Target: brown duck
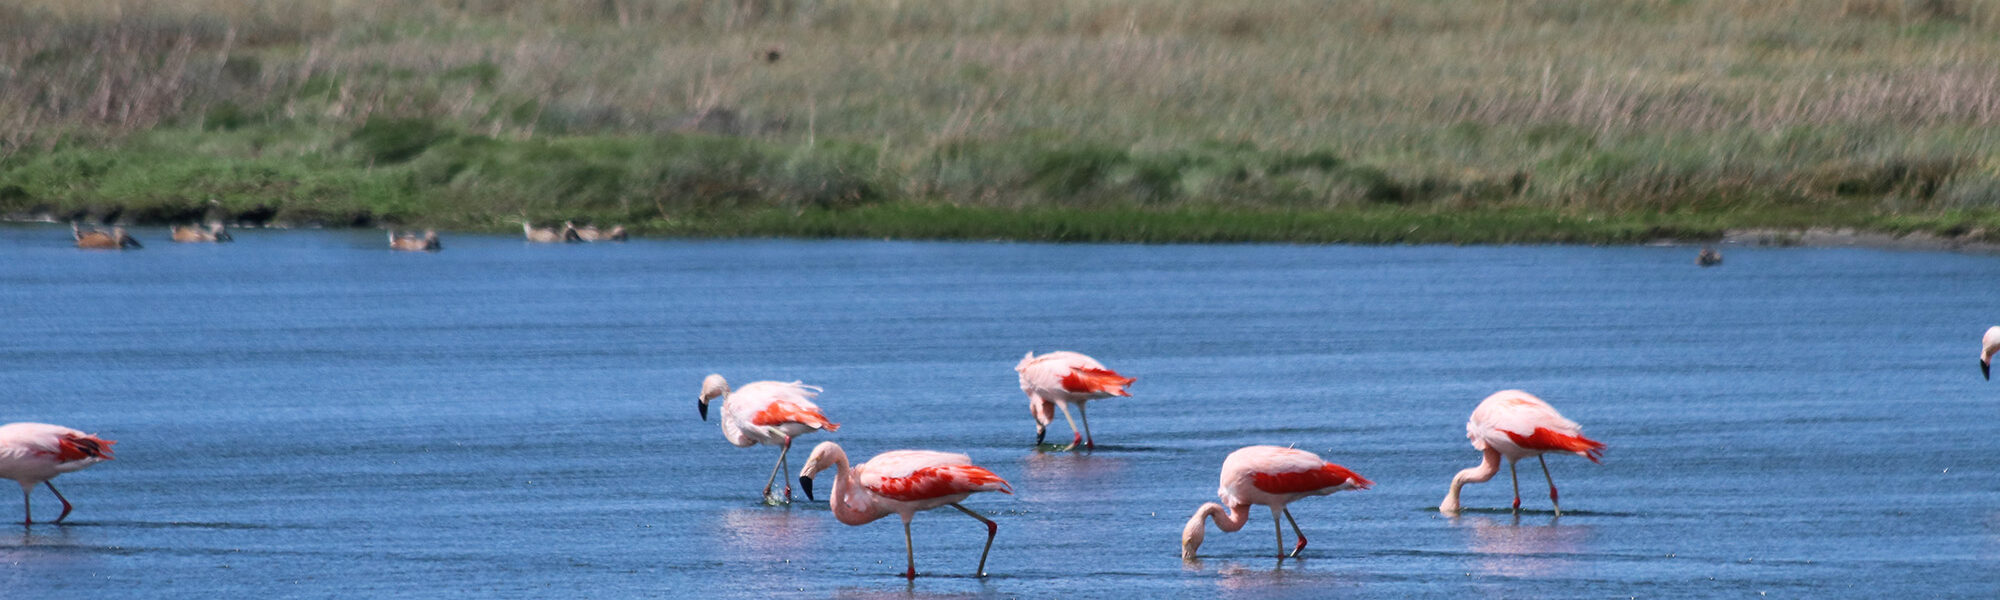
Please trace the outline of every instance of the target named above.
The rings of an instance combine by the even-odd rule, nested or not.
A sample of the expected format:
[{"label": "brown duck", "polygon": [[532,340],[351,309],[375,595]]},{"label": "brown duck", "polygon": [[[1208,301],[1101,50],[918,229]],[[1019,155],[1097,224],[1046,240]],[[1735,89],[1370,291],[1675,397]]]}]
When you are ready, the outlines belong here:
[{"label": "brown duck", "polygon": [[72,229],[76,247],[88,249],[106,249],[121,250],[127,248],[144,248],[139,242],[133,238],[121,227],[115,227],[108,232],[96,229],[88,230],[82,230],[73,222]]},{"label": "brown duck", "polygon": [[390,230],[388,234],[390,249],[400,251],[440,251],[441,247],[437,233],[433,230],[426,230],[422,236],[410,235],[398,236],[394,230]]},{"label": "brown duck", "polygon": [[220,243],[233,241],[233,237],[225,231],[222,223],[212,223],[205,227],[194,225],[177,225],[172,227],[172,240],[178,243]]}]

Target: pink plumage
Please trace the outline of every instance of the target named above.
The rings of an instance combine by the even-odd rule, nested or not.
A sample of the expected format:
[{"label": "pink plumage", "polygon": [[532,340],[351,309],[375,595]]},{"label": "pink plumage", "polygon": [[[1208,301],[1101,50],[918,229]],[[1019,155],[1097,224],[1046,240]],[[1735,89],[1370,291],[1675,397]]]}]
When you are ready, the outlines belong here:
[{"label": "pink plumage", "polygon": [[1441,512],[1454,513],[1460,510],[1459,496],[1463,485],[1488,481],[1498,470],[1501,457],[1507,458],[1515,488],[1514,509],[1520,506],[1516,462],[1531,456],[1540,460],[1550,486],[1550,495],[1556,514],[1560,516],[1559,495],[1542,457],[1547,452],[1572,453],[1599,463],[1605,444],[1584,436],[1580,425],[1564,417],[1546,402],[1522,390],[1506,390],[1490,395],[1475,408],[1466,426],[1467,436],[1473,447],[1482,452],[1482,463],[1455,475],[1447,496],[1439,507]]},{"label": "pink plumage", "polygon": [[[1307,544],[1306,538],[1288,511],[1288,504],[1307,497],[1328,495],[1342,491],[1367,489],[1373,485],[1371,481],[1339,465],[1328,462],[1311,452],[1275,446],[1250,446],[1232,452],[1223,463],[1217,494],[1222,503],[1207,503],[1198,508],[1183,530],[1183,559],[1193,559],[1204,538],[1206,521],[1212,519],[1223,532],[1239,531],[1247,522],[1249,505],[1264,505],[1272,510],[1278,542],[1278,558],[1295,557]],[[1282,523],[1277,522],[1281,516],[1292,525],[1299,540],[1289,555],[1284,550],[1282,539]]]},{"label": "pink plumage", "polygon": [[[1041,444],[1056,410],[1060,409],[1075,434],[1072,442],[1065,450],[1074,449],[1079,443],[1094,449],[1094,440],[1090,435],[1085,403],[1091,400],[1131,395],[1126,389],[1134,380],[1106,367],[1093,358],[1076,352],[1058,351],[1037,356],[1030,351],[1016,367],[1022,389],[1030,402],[1031,412],[1037,423],[1037,445]],[[1074,404],[1083,423],[1081,431],[1067,409]]]},{"label": "pink plumage", "polygon": [[[790,445],[796,437],[817,431],[837,431],[840,425],[831,421],[813,401],[822,389],[796,382],[756,381],[732,391],[724,378],[713,374],[706,377],[699,400],[701,416],[706,420],[709,402],[717,398],[722,399],[719,421],[726,440],[739,448],[762,444],[781,447],[781,451],[763,493],[766,502],[777,502],[771,491],[779,473],[785,469]],[[791,487],[788,480],[784,485],[783,502],[791,502]]]},{"label": "pink plumage", "polygon": [[800,473],[801,484],[810,500],[813,496],[812,477],[827,468],[836,469],[836,476],[828,502],[836,520],[849,525],[862,525],[892,514],[900,515],[905,529],[908,564],[905,577],[915,578],[914,553],[909,527],[916,512],[950,506],[984,523],[987,528],[987,541],[975,574],[983,577],[986,558],[998,529],[995,522],[959,504],[974,493],[985,492],[1013,493],[1010,483],[987,469],[974,465],[966,455],[920,450],[904,450],[885,452],[864,463],[850,466],[846,452],[835,442],[822,442],[814,450]]},{"label": "pink plumage", "polygon": [[29,495],[37,484],[45,485],[62,502],[63,510],[54,522],[61,523],[72,510],[72,504],[52,485],[52,479],[61,474],[76,471],[113,458],[111,448],[116,442],[62,426],[38,423],[13,423],[0,427],[0,477],[16,480],[23,490],[24,524],[32,524]]}]

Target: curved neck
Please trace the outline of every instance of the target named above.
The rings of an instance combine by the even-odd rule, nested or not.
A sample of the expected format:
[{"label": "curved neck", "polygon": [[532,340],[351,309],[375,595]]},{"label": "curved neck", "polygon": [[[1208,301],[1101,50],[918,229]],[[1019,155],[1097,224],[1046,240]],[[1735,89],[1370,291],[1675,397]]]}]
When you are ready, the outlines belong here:
[{"label": "curved neck", "polygon": [[1218,503],[1211,502],[1203,505],[1197,510],[1197,519],[1206,517],[1212,519],[1219,530],[1226,532],[1235,532],[1244,527],[1248,519],[1248,505],[1242,505],[1226,507]]},{"label": "curved neck", "polygon": [[859,525],[871,522],[885,516],[887,512],[867,507],[865,502],[856,497],[859,483],[844,452],[835,452],[831,457],[836,474],[829,499],[830,508],[837,520],[848,525]]},{"label": "curved neck", "polygon": [[1487,449],[1482,452],[1482,462],[1477,466],[1465,469],[1455,474],[1447,494],[1440,506],[1441,512],[1456,512],[1460,506],[1460,495],[1463,485],[1487,481],[1492,478],[1499,470],[1501,455],[1497,450]]}]

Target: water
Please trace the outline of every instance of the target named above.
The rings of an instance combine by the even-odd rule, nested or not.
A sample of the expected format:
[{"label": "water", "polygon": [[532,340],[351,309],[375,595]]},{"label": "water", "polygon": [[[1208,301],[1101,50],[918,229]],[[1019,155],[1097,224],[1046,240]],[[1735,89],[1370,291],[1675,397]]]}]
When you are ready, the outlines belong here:
[{"label": "water", "polygon": [[[838,596],[1161,597],[1989,596],[2000,589],[2000,384],[1981,381],[1973,361],[2000,276],[1995,257],[1847,249],[1729,249],[1725,267],[1696,269],[1691,248],[1144,246],[818,241],[649,241],[581,246],[528,246],[513,238],[448,235],[441,254],[391,254],[373,231],[238,231],[233,246],[174,245],[158,230],[137,231],[147,249],[122,253],[72,250],[62,226],[0,226],[0,378],[9,420],[54,421],[119,440],[117,460],[57,480],[77,508],[69,523],[0,532],[0,587],[76,597],[468,597]],[[837,524],[821,503],[766,508],[757,497],[776,450],[731,448],[693,406],[701,377],[715,371],[739,382],[797,379],[826,387],[821,404],[844,428],[834,435],[858,460],[898,447],[961,451],[1015,483],[1018,496],[983,494],[967,503],[1001,523],[986,580],[969,579],[983,537],[978,524],[953,511],[924,513],[914,522],[920,580],[902,581],[902,534],[894,517],[856,528]],[[1243,533],[1210,533],[1199,565],[1177,558],[1180,525],[1213,494],[1222,457],[1248,444],[1297,445],[1375,479],[1376,489],[1305,500],[1292,507],[1312,541],[1304,560],[1276,564],[1268,512],[1257,508]],[[1601,467],[1568,455],[1550,460],[1568,511],[1553,519],[1537,467],[1523,468],[1524,514],[1511,516],[1506,476],[1467,488],[1467,515],[1452,521],[1434,512],[1452,474],[1477,462],[1462,425],[1482,396],[1507,387],[1536,392],[1611,446]],[[1138,379],[1133,397],[1094,404],[1095,454],[1040,453],[1011,368],[1026,350],[1079,349]],[[37,514],[51,519],[57,506],[44,489],[35,495]]]}]

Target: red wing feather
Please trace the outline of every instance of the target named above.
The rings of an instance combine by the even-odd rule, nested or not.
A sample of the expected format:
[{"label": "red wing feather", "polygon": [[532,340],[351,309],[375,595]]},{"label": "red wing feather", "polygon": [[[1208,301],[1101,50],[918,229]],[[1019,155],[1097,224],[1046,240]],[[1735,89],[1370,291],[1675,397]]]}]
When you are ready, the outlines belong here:
[{"label": "red wing feather", "polygon": [[1123,376],[1109,369],[1077,368],[1059,381],[1065,390],[1072,392],[1106,393],[1121,396],[1131,396],[1123,388],[1136,380]]},{"label": "red wing feather", "polygon": [[66,462],[91,458],[114,459],[110,448],[116,441],[104,440],[93,436],[72,434],[58,437],[59,450],[57,457],[58,462]]},{"label": "red wing feather", "polygon": [[1253,473],[1253,485],[1264,492],[1275,494],[1287,494],[1311,492],[1339,486],[1350,483],[1356,489],[1368,489],[1373,482],[1345,468],[1335,464],[1327,463],[1316,469],[1284,473]]},{"label": "red wing feather", "polygon": [[1530,436],[1522,436],[1510,431],[1504,432],[1516,445],[1526,449],[1575,453],[1583,456],[1594,462],[1598,462],[1606,445],[1579,435],[1571,435],[1558,432],[1545,428],[1536,428]]},{"label": "red wing feather", "polygon": [[908,476],[897,478],[884,477],[871,489],[874,493],[896,500],[909,502],[980,491],[998,491],[1012,495],[1011,487],[1004,479],[981,467],[970,465],[942,465],[922,468],[912,472]]},{"label": "red wing feather", "polygon": [[822,411],[815,407],[804,407],[787,401],[779,400],[772,402],[752,417],[751,424],[761,426],[775,426],[790,422],[799,423],[829,431],[837,431],[840,425],[829,421]]}]

